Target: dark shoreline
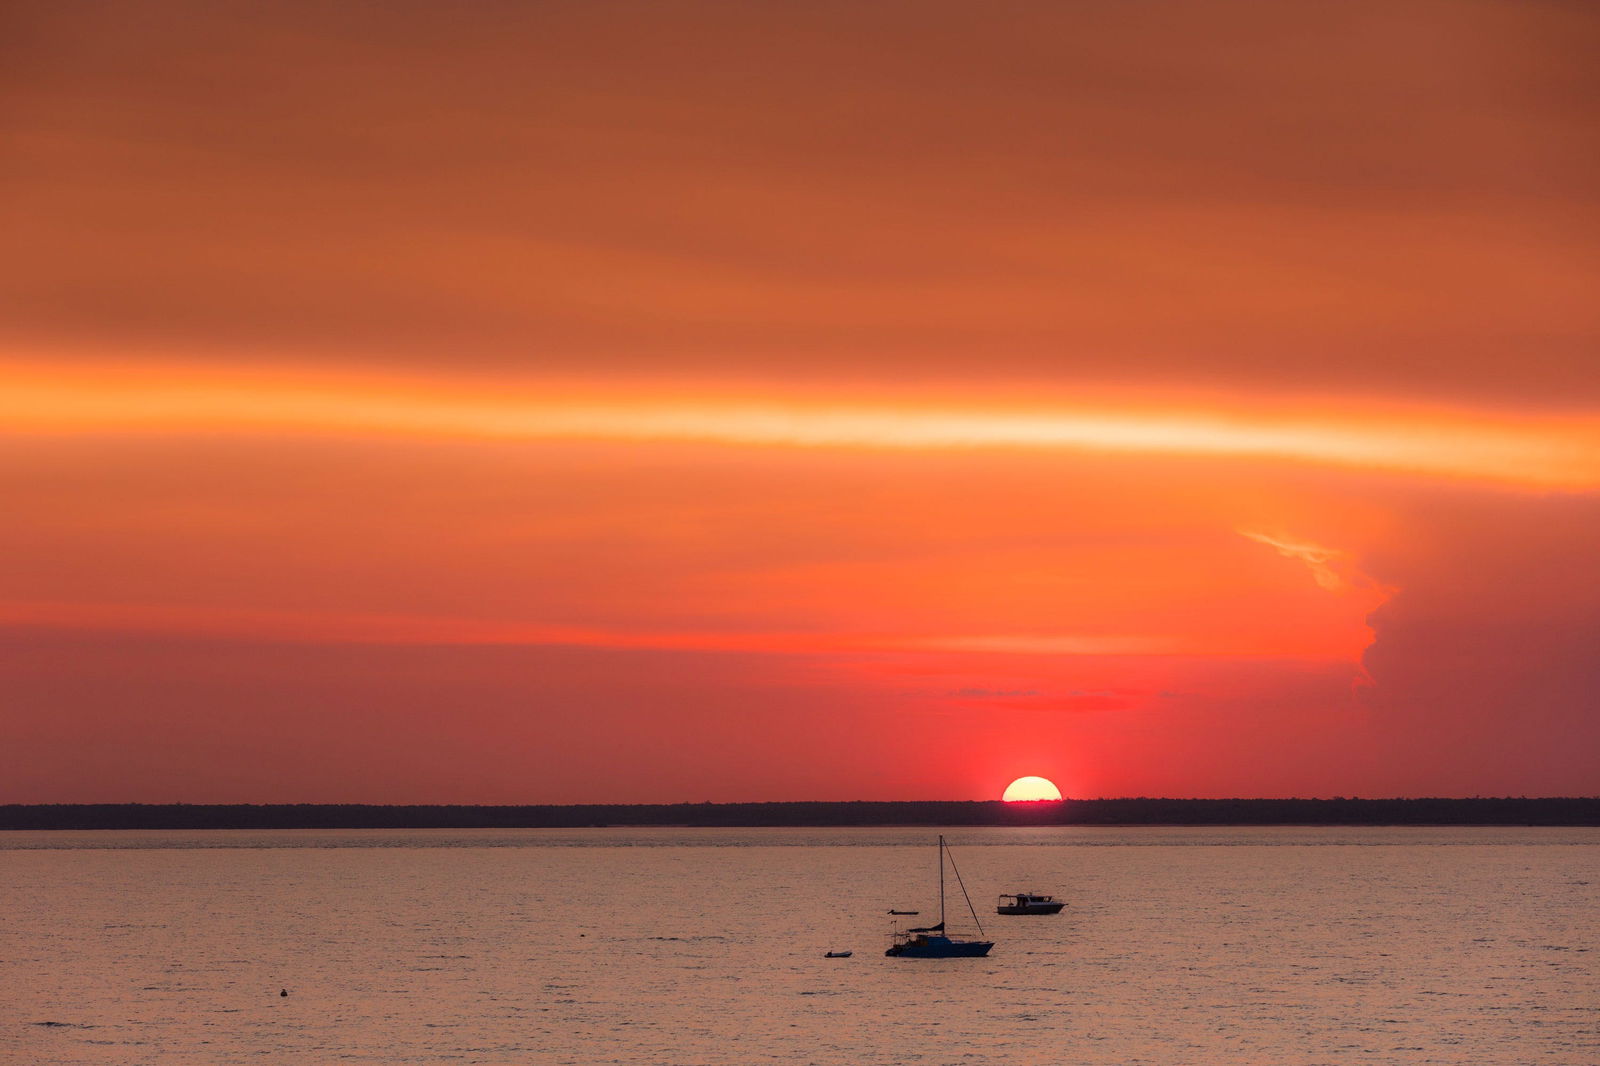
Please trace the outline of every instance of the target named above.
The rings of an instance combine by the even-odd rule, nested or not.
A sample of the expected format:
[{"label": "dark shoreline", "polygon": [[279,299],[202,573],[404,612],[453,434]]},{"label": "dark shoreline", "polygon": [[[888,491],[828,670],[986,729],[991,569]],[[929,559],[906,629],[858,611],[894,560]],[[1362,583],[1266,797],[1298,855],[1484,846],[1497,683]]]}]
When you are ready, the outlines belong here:
[{"label": "dark shoreline", "polygon": [[0,805],[0,830],[378,829],[466,828],[703,827],[1084,826],[1600,826],[1600,797],[1575,798],[1267,799],[1108,799],[1008,804],[997,801],[802,802],[528,806],[314,804],[218,805],[150,804]]}]

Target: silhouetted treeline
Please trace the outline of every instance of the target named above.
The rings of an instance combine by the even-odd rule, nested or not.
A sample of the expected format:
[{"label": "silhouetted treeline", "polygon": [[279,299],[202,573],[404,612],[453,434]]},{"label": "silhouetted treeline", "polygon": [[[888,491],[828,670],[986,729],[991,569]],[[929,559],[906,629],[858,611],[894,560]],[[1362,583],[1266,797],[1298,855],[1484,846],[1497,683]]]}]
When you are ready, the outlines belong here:
[{"label": "silhouetted treeline", "polygon": [[700,803],[637,805],[491,806],[354,805],[316,804],[270,805],[108,804],[0,806],[0,830],[185,829],[567,828],[603,826],[779,827],[880,826],[1176,825],[1436,825],[1600,826],[1600,797],[1583,798],[1261,799],[1108,799],[1010,804],[997,801]]}]

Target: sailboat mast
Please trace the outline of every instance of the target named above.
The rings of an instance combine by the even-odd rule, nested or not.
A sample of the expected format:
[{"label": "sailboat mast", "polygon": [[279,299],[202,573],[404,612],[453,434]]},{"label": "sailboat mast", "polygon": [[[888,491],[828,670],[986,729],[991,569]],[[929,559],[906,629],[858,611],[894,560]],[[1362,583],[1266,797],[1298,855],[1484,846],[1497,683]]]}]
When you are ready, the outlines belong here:
[{"label": "sailboat mast", "polygon": [[939,834],[939,875],[940,897],[940,920],[941,931],[945,920],[945,899],[944,876],[943,872],[945,844],[943,836]]},{"label": "sailboat mast", "polygon": [[[950,865],[957,878],[970,912],[981,936],[983,932],[981,921],[978,917],[976,910],[971,901],[970,896],[966,889],[958,868],[952,855],[950,859]],[[942,890],[942,865],[941,867],[941,892]],[[948,846],[946,845],[941,848],[942,852]]]}]

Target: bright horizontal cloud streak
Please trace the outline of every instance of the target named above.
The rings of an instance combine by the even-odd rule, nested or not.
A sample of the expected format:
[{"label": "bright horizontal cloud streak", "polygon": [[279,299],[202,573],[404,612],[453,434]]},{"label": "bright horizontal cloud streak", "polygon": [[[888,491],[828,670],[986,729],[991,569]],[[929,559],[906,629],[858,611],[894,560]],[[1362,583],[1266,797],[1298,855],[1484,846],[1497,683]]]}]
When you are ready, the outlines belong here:
[{"label": "bright horizontal cloud streak", "polygon": [[1090,405],[1084,401],[1021,405],[901,404],[720,395],[713,399],[645,392],[600,398],[592,391],[447,386],[374,380],[161,374],[148,371],[77,373],[14,367],[4,372],[0,417],[11,432],[262,432],[339,433],[517,441],[568,440],[705,443],[722,445],[905,450],[1022,449],[1276,459],[1489,481],[1537,488],[1586,490],[1600,487],[1600,421],[1593,417],[1524,417],[1485,411],[1381,407],[1357,411],[1298,411],[1290,400],[1218,411],[1191,404],[1148,407]]},{"label": "bright horizontal cloud streak", "polygon": [[916,651],[957,651],[1031,655],[1114,655],[1218,652],[1230,649],[1188,647],[1166,639],[1089,635],[980,635],[931,637],[878,633],[819,633],[750,629],[734,631],[558,625],[533,622],[395,614],[287,611],[271,609],[162,604],[29,601],[0,601],[0,625],[150,633],[306,643],[421,645],[556,645],[640,650],[734,652],[780,655],[824,655]]}]

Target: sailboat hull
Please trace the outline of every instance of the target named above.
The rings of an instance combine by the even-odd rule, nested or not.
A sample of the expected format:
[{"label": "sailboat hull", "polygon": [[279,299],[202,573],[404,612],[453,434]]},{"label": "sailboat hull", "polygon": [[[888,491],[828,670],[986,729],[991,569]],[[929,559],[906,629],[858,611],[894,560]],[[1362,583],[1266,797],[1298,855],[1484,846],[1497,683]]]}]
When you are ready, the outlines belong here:
[{"label": "sailboat hull", "polygon": [[940,936],[929,936],[891,946],[886,952],[886,956],[908,958],[958,958],[986,956],[993,946],[993,942],[981,941],[955,940]]}]

